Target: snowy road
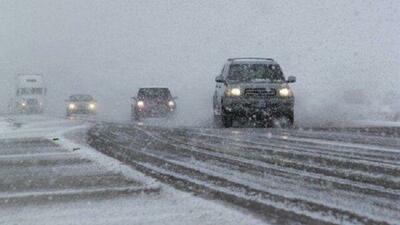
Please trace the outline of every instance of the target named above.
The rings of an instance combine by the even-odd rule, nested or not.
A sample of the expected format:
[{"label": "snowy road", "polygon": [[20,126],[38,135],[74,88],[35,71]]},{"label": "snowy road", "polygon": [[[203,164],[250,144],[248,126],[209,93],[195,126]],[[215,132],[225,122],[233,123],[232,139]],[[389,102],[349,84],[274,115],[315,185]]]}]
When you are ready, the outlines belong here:
[{"label": "snowy road", "polygon": [[210,198],[220,199],[250,209],[272,223],[281,224],[400,224],[400,140],[396,137],[383,137],[372,132],[358,130],[336,131],[275,130],[261,129],[236,129],[166,128],[138,125],[127,125],[103,123],[91,129],[89,143],[103,152],[130,164],[139,170],[183,190],[200,194]]},{"label": "snowy road", "polygon": [[106,225],[135,224],[227,224],[266,224],[252,216],[245,215],[246,211],[234,209],[219,202],[205,200],[186,193],[175,190],[141,174],[127,166],[92,149],[85,142],[86,131],[90,124],[82,121],[72,121],[54,118],[30,116],[26,117],[0,118],[0,225],[19,224],[39,225],[70,224]]}]

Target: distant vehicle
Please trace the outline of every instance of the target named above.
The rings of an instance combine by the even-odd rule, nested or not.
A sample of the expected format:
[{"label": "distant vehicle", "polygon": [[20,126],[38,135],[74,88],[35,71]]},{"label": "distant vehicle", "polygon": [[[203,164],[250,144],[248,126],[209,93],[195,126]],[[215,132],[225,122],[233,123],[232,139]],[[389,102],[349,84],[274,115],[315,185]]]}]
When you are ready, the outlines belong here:
[{"label": "distant vehicle", "polygon": [[296,83],[296,77],[291,76],[286,80],[279,64],[272,59],[266,58],[235,58],[228,59],[224,66],[220,75],[216,77],[216,88],[213,99],[214,118],[216,123],[221,123],[225,127],[231,127],[234,120],[241,120],[254,121],[258,124],[263,126],[267,125],[272,126],[274,120],[282,121],[282,125],[291,127],[294,123],[294,104],[295,100],[293,92],[288,83]]},{"label": "distant vehicle", "polygon": [[45,98],[47,92],[42,75],[18,75],[16,83],[16,94],[12,110],[17,113],[27,114],[36,113],[43,113]]},{"label": "distant vehicle", "polygon": [[170,90],[167,88],[156,87],[154,88],[140,88],[138,92],[137,97],[134,97],[134,104],[132,104],[132,118],[136,120],[140,120],[141,118],[154,117],[165,117],[173,115],[175,113],[177,106],[175,101],[177,98],[172,97]]},{"label": "distant vehicle", "polygon": [[71,95],[67,101],[67,107],[66,111],[67,117],[77,114],[92,114],[92,115],[97,113],[97,101],[90,95],[81,94],[77,94],[75,95]]}]

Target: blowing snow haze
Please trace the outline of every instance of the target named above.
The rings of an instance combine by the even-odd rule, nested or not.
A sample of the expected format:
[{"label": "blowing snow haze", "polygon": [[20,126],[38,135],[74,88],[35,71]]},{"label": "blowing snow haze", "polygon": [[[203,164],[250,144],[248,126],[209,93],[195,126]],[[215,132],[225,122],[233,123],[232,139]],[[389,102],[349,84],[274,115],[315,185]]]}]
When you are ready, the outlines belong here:
[{"label": "blowing snow haze", "polygon": [[181,117],[180,123],[186,125],[201,124],[210,119],[212,114],[212,100],[215,76],[219,73],[225,58],[247,56],[272,57],[280,63],[286,76],[295,75],[299,81],[293,86],[296,94],[296,106],[297,120],[305,125],[312,119],[317,122],[336,121],[338,116],[328,113],[334,108],[340,112],[344,93],[348,90],[360,90],[377,99],[389,92],[398,92],[400,72],[400,0],[376,1],[371,0],[349,1],[329,1],[311,0],[295,1],[239,0],[177,1],[123,1],[40,0],[34,1],[0,0],[0,58],[1,106],[3,113],[14,92],[15,76],[20,73],[39,73],[44,75],[47,83],[49,103],[47,113],[60,116],[65,114],[65,100],[68,95],[76,93],[90,93],[98,98],[104,118],[128,120],[130,112],[129,101],[140,86],[169,86],[178,100]]}]

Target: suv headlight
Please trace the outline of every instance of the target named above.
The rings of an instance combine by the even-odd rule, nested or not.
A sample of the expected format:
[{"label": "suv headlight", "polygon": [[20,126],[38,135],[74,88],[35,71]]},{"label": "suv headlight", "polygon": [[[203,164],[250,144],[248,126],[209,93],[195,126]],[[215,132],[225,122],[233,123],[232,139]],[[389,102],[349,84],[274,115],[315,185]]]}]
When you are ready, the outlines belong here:
[{"label": "suv headlight", "polygon": [[169,101],[168,104],[169,107],[174,107],[175,106],[175,102],[173,101]]},{"label": "suv headlight", "polygon": [[137,105],[139,108],[143,108],[144,106],[144,101],[139,101],[138,100]]},{"label": "suv headlight", "polygon": [[239,96],[241,95],[241,91],[240,88],[232,88],[227,90],[227,95],[230,96]]},{"label": "suv headlight", "polygon": [[90,103],[89,105],[89,109],[92,110],[94,110],[96,108],[96,104],[94,103]]},{"label": "suv headlight", "polygon": [[286,87],[285,88],[281,88],[279,91],[279,96],[284,97],[292,97],[293,95],[293,93],[291,89]]}]

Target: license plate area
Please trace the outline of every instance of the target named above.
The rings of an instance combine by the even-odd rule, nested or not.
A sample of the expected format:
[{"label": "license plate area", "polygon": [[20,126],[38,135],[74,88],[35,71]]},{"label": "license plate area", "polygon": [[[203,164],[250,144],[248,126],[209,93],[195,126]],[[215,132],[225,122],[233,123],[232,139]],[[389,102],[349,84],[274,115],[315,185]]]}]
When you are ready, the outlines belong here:
[{"label": "license plate area", "polygon": [[256,108],[267,108],[267,102],[264,100],[258,100],[256,103]]}]

